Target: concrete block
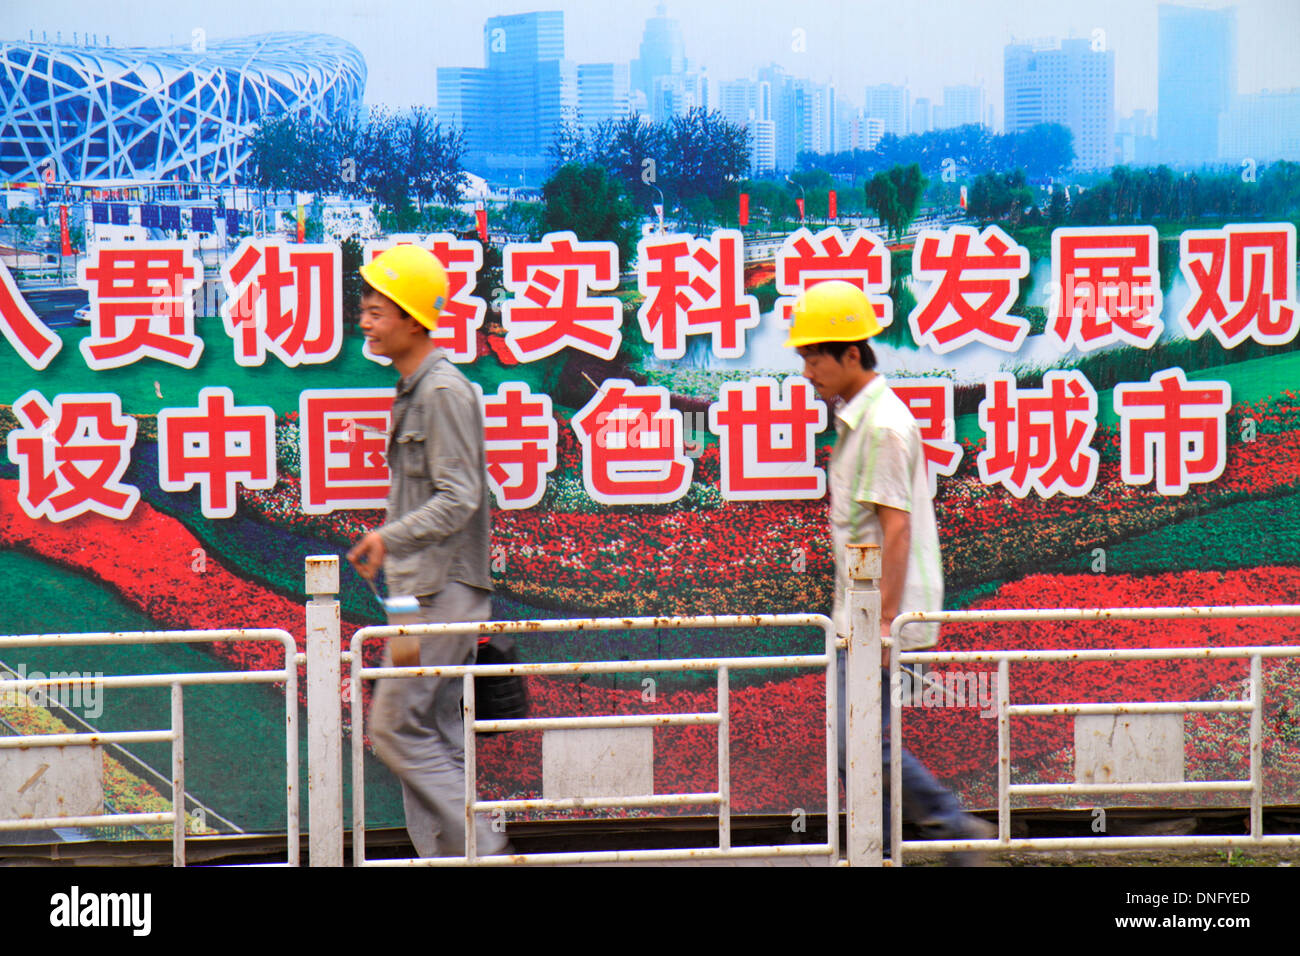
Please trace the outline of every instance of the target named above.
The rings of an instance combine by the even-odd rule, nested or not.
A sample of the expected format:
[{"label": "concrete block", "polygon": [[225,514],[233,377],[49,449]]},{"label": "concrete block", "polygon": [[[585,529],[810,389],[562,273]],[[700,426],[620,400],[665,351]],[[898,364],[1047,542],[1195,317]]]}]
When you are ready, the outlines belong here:
[{"label": "concrete block", "polygon": [[653,727],[633,727],[572,730],[548,730],[543,733],[543,797],[549,799],[607,796],[640,796],[654,793],[653,760]]},{"label": "concrete block", "polygon": [[103,813],[103,752],[101,748],[86,746],[32,748],[25,750],[0,749],[0,819],[10,819],[94,815]]},{"label": "concrete block", "polygon": [[1184,778],[1184,747],[1183,714],[1117,714],[1113,715],[1080,715],[1075,717],[1075,781],[1079,783],[1101,783],[1182,782]]}]

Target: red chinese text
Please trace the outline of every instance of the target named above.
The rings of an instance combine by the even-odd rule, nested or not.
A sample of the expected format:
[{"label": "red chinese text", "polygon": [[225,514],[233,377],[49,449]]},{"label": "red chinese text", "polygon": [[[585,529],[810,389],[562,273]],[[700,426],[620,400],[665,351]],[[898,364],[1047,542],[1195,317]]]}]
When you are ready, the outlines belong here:
[{"label": "red chinese text", "polygon": [[272,488],[276,481],[275,463],[274,412],[269,406],[234,407],[231,389],[223,386],[201,389],[197,408],[167,408],[158,412],[159,485],[166,492],[184,492],[198,484],[201,495],[201,511],[206,518],[227,518],[236,513],[237,485],[263,490]]},{"label": "red chinese text", "polygon": [[394,392],[392,388],[360,389],[304,390],[300,396],[300,450],[303,512],[310,514],[321,514],[343,509],[372,509],[385,507],[390,480],[386,454]]},{"label": "red chinese text", "polygon": [[1027,319],[1007,314],[1017,298],[1019,279],[1029,274],[1029,251],[1016,243],[998,226],[988,226],[978,235],[973,227],[955,226],[944,232],[922,230],[913,251],[913,276],[923,287],[918,290],[918,303],[909,318],[915,342],[942,354],[976,341],[1004,351],[1016,351],[1030,328]]},{"label": "red chinese text", "polygon": [[976,458],[980,476],[985,484],[1000,483],[1018,497],[1025,497],[1032,487],[1044,499],[1060,493],[1076,497],[1086,494],[1096,482],[1099,454],[1088,446],[1097,426],[1097,394],[1081,372],[1050,371],[1044,377],[1042,388],[1017,388],[1014,376],[1006,373],[992,375],[986,386],[986,396],[979,407],[979,421],[986,434],[987,449]]},{"label": "red chinese text", "polygon": [[268,351],[288,366],[329,363],[339,352],[342,340],[341,250],[337,244],[292,244],[280,239],[257,239],[245,238],[223,268],[223,280],[227,297],[221,308],[225,329],[234,341],[235,361],[242,366],[263,365]]},{"label": "red chinese text", "polygon": [[193,292],[202,282],[202,267],[189,244],[164,241],[138,241],[120,245],[101,243],[93,247],[78,269],[78,284],[89,292],[92,329],[79,345],[89,368],[97,370],[121,367],[149,357],[185,368],[194,368],[203,349],[203,342],[194,332]]},{"label": "red chinese text", "polygon": [[1231,386],[1225,381],[1199,381],[1190,387],[1181,368],[1173,368],[1154,374],[1149,383],[1129,383],[1118,385],[1114,391],[1114,406],[1121,419],[1121,474],[1123,482],[1136,485],[1149,484],[1154,478],[1158,492],[1167,495],[1183,495],[1192,483],[1204,483],[1218,479],[1226,465],[1226,412],[1230,405]]},{"label": "red chinese text", "polygon": [[550,233],[538,244],[512,244],[505,248],[503,271],[505,286],[515,297],[502,303],[502,321],[506,330],[505,345],[520,362],[535,361],[555,354],[567,346],[607,359],[613,358],[621,342],[622,303],[615,297],[589,298],[588,290],[613,290],[619,283],[618,248],[613,242],[579,242],[572,232]]},{"label": "red chinese text", "polygon": [[669,391],[661,386],[635,387],[629,380],[606,380],[598,392],[571,421],[583,449],[583,476],[588,494],[596,501],[606,504],[668,503],[684,496],[688,490],[694,464],[683,455],[683,432],[681,412],[669,410]]},{"label": "red chinese text", "polygon": [[21,426],[8,433],[8,458],[19,468],[19,505],[29,517],[61,522],[89,512],[120,520],[129,517],[139,499],[139,489],[121,481],[128,465],[138,426],[133,418],[122,414],[118,395],[110,394],[57,395],[52,409],[40,392],[32,390],[20,397],[12,406]]}]

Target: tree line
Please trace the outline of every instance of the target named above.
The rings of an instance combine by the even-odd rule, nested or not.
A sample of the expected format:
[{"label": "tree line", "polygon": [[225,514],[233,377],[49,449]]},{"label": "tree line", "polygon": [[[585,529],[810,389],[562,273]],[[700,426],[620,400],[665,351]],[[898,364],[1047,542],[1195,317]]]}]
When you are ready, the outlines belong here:
[{"label": "tree line", "polygon": [[1030,179],[1043,180],[1054,178],[1069,168],[1075,157],[1072,132],[1060,124],[1038,124],[1024,131],[998,134],[981,125],[971,125],[902,136],[886,133],[873,150],[855,150],[826,154],[801,152],[798,157],[799,168],[819,168],[841,177],[849,177],[854,183],[895,167],[916,164],[924,175],[931,177],[962,177],[988,170],[1022,168]]},{"label": "tree line", "polygon": [[330,123],[314,123],[301,116],[287,114],[265,120],[250,137],[248,169],[252,186],[265,191],[296,190],[374,200],[396,213],[433,202],[456,203],[468,178],[460,162],[465,149],[461,131],[435,121],[431,112],[422,106],[400,113],[374,106],[366,115],[359,111],[334,117]]},{"label": "tree line", "polygon": [[1014,225],[1043,221],[1053,226],[1069,223],[1085,225],[1124,224],[1196,220],[1204,217],[1239,218],[1249,221],[1286,220],[1300,216],[1300,163],[1281,161],[1255,169],[1178,174],[1166,166],[1146,168],[1114,167],[1107,176],[1087,185],[1055,185],[1044,202],[1030,185],[1023,169],[1000,172],[987,172],[977,177],[969,192],[968,216],[979,221],[1006,221]]}]

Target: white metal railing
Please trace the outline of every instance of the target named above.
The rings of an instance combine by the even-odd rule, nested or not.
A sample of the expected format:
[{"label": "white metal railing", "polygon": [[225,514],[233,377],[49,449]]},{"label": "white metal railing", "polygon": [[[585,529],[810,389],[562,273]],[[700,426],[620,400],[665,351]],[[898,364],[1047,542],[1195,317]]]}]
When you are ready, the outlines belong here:
[{"label": "white metal railing", "polygon": [[36,688],[73,686],[103,688],[126,687],[170,687],[171,727],[157,730],[9,736],[0,737],[0,749],[24,749],[34,747],[93,746],[148,742],[170,742],[172,753],[172,811],[156,813],[125,813],[0,820],[0,832],[65,827],[104,827],[169,824],[173,827],[173,865],[185,866],[185,770],[183,686],[191,685],[284,683],[286,703],[286,781],[288,861],[292,867],[299,863],[297,688],[296,643],[287,631],[276,629],[209,630],[27,635],[0,636],[0,653],[8,648],[138,644],[258,641],[279,641],[285,649],[285,666],[278,670],[222,671],[142,675],[85,676],[73,678],[61,675],[38,679],[7,680],[0,684],[0,691],[22,692]]},{"label": "white metal railing", "polygon": [[[1300,657],[1299,646],[1242,646],[1238,647],[935,651],[904,652],[890,655],[890,687],[899,687],[900,667],[906,664],[963,663],[993,663],[997,664],[998,776],[998,837],[992,840],[902,841],[901,697],[891,693],[891,840],[894,865],[901,865],[906,851],[1010,850],[1047,851],[1154,848],[1164,846],[1218,848],[1257,846],[1300,846],[1300,834],[1262,834],[1262,730],[1264,699],[1261,659]],[[1140,713],[1171,714],[1194,713],[1250,713],[1249,779],[1201,781],[1090,784],[1083,783],[1011,784],[1010,779],[1010,717],[1025,716]],[[1015,839],[1010,837],[1010,798],[1014,796],[1066,794],[1192,793],[1196,792],[1250,792],[1250,835],[1100,837]],[[1250,700],[1019,704],[1010,704],[1010,666],[1013,662],[1174,660],[1179,659],[1248,659],[1250,663]],[[904,627],[922,622],[965,623],[1136,620],[1187,618],[1204,620],[1230,618],[1300,617],[1300,605],[1276,605],[911,612],[897,615],[890,630],[894,647]]]},{"label": "white metal railing", "polygon": [[[764,857],[824,857],[829,864],[839,858],[836,677],[836,641],[832,622],[822,614],[788,614],[649,618],[605,618],[370,627],[355,632],[350,647],[352,715],[353,844],[354,866],[516,865],[707,860]],[[465,815],[466,851],[463,857],[386,860],[368,860],[365,855],[365,815],[361,689],[363,680],[424,676],[462,678],[465,734]],[[731,836],[729,675],[732,670],[755,668],[820,668],[826,672],[827,796],[828,840],[822,844],[732,847]],[[530,730],[710,725],[718,727],[718,789],[712,792],[641,795],[629,797],[529,798],[498,800],[477,799],[477,733]],[[814,655],[492,665],[369,668],[362,666],[362,645],[366,639],[411,635],[515,634],[545,632],[768,626],[814,626],[824,629],[825,652]],[[479,856],[474,815],[502,811],[669,807],[689,805],[716,805],[718,816],[718,847]],[[554,717],[479,721],[475,715],[475,676],[634,673],[711,670],[717,674],[717,710],[712,712]]]}]

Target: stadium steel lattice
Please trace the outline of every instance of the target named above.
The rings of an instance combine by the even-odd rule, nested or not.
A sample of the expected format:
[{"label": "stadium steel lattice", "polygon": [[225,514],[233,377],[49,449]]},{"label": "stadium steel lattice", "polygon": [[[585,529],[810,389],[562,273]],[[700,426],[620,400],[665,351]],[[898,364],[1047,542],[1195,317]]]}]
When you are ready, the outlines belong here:
[{"label": "stadium steel lattice", "polygon": [[366,64],[359,50],[337,37],[311,33],[273,33],[205,43],[201,52],[187,48],[104,48],[28,42],[0,42],[0,170],[8,179],[35,179],[46,160],[54,159],[59,180],[170,179],[240,182],[240,168],[248,156],[247,134],[264,118],[287,113],[322,121],[361,104],[366,78]]}]

